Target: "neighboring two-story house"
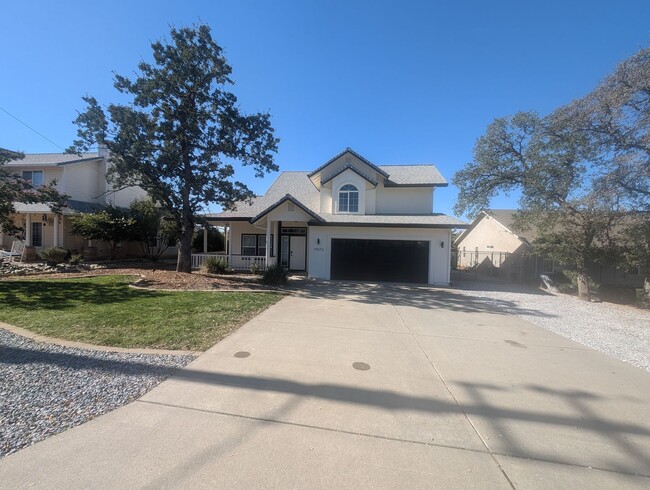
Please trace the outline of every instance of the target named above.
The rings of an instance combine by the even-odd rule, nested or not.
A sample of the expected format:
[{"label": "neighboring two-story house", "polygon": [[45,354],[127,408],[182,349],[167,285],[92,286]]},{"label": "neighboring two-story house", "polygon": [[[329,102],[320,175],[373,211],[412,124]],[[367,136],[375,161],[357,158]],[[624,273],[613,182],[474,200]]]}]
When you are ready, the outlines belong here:
[{"label": "neighboring two-story house", "polygon": [[283,172],[264,195],[253,199],[252,203],[238,203],[235,210],[205,216],[212,224],[225,227],[228,241],[228,260],[231,267],[242,270],[255,263],[262,267],[279,263],[291,271],[303,271],[312,278],[445,284],[450,283],[451,229],[467,227],[465,223],[453,217],[434,212],[434,189],[448,185],[434,165],[375,165],[359,154],[348,148],[311,172]]},{"label": "neighboring two-story house", "polygon": [[[58,246],[78,252],[88,247],[87,241],[80,237],[72,234],[69,217],[78,213],[95,211],[110,204],[120,207],[128,207],[133,200],[144,198],[147,194],[138,187],[115,190],[107,180],[106,175],[109,163],[106,152],[88,153],[80,155],[62,154],[25,154],[25,158],[7,162],[4,167],[30,181],[36,187],[55,181],[57,190],[61,193],[69,196],[66,207],[57,216],[47,204],[36,204],[14,203],[15,211],[15,222],[25,229],[24,244],[31,250],[37,252],[43,248]],[[9,249],[15,237],[4,235],[0,232],[0,248]],[[90,244],[99,248],[99,254],[102,255],[102,243]]]}]

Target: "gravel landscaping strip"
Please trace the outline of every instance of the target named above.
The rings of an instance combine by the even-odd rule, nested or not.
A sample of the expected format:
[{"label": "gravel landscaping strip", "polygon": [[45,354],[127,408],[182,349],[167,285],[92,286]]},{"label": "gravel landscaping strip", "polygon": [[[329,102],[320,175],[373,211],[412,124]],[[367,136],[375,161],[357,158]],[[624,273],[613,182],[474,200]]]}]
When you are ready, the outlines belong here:
[{"label": "gravel landscaping strip", "polygon": [[650,372],[650,312],[629,306],[606,303],[585,302],[571,296],[560,294],[554,295],[535,290],[506,285],[472,282],[460,282],[455,284],[457,292],[469,296],[483,298],[487,301],[502,304],[506,302],[514,305],[506,309],[538,326],[566,337],[574,341],[636,366]]},{"label": "gravel landscaping strip", "polygon": [[0,329],[0,458],[48,437],[83,423],[140,397],[172,374],[176,369],[188,364],[195,357],[187,355],[158,355],[106,352],[66,347],[36,342]]}]

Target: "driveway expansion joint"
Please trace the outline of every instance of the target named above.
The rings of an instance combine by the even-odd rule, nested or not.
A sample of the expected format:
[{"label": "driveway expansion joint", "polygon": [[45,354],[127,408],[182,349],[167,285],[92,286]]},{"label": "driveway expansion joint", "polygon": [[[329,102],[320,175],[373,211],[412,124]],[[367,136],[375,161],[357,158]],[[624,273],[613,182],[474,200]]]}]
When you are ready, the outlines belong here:
[{"label": "driveway expansion joint", "polygon": [[391,305],[400,319],[408,330],[422,352],[452,398],[473,430],[484,446],[501,473],[512,489],[516,489],[514,484],[501,464],[498,460],[487,442],[480,433],[478,429],[472,421],[459,401],[454,395],[446,381],[425,350],[417,337],[412,331],[410,327],[401,314],[395,305],[391,303]]},{"label": "driveway expansion joint", "polygon": [[471,453],[487,455],[493,457],[505,457],[524,461],[537,462],[604,472],[613,474],[650,479],[650,475],[610,469],[592,465],[587,465],[543,458],[535,458],[485,449],[484,450],[449,444],[422,441],[361,432],[287,421],[263,417],[259,417],[209,409],[192,407],[160,402],[139,399],[134,402],[148,405],[159,406],[184,411],[190,411],[219,416],[228,417],[270,424],[274,424],[334,433],[345,435],[354,436],[400,443],[444,449],[463,451]]}]

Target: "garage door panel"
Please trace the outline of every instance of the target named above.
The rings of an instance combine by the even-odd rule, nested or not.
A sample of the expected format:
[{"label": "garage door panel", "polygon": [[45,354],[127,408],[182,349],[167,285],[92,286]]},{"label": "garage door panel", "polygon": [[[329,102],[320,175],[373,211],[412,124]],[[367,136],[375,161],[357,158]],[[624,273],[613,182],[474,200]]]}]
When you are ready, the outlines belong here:
[{"label": "garage door panel", "polygon": [[374,281],[427,283],[429,266],[429,241],[350,239],[332,239],[331,254],[331,279]]}]

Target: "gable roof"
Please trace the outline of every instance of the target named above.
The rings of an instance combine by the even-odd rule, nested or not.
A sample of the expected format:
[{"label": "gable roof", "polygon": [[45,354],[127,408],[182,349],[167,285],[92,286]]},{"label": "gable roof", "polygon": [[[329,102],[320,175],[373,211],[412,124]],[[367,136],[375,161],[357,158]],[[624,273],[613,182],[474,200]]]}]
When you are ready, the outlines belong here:
[{"label": "gable roof", "polygon": [[87,161],[96,160],[102,158],[98,153],[68,154],[66,153],[41,153],[37,154],[25,154],[23,159],[16,159],[6,162],[5,165],[14,166],[58,166]]},{"label": "gable roof", "polygon": [[388,174],[383,170],[376,165],[371,162],[364,157],[353,150],[349,146],[341,152],[333,157],[313,171],[308,174],[308,178],[313,176],[341,157],[347,153],[349,153],[357,158],[375,170],[383,176],[387,178]]},{"label": "gable roof", "polygon": [[478,223],[487,217],[490,217],[519,239],[526,245],[530,245],[537,237],[537,231],[533,226],[525,231],[520,231],[515,228],[515,217],[518,210],[514,209],[486,209],[481,211],[477,217],[471,222],[470,227],[463,231],[455,240],[454,244],[460,244],[465,237],[478,225]]},{"label": "gable roof", "polygon": [[518,210],[499,209],[501,210],[493,209],[488,209],[483,211],[485,213],[498,222],[522,240],[529,244],[533,242],[537,237],[537,230],[532,227],[524,231],[518,230],[515,226],[515,217]]},{"label": "gable roof", "polygon": [[266,215],[283,204],[283,203],[288,201],[293,203],[310,216],[317,221],[323,221],[323,219],[316,213],[312,211],[305,206],[292,196],[288,193],[287,195],[261,212],[250,220],[252,224],[259,220]]},{"label": "gable roof", "polygon": [[360,171],[350,164],[346,164],[346,165],[342,167],[338,170],[329,175],[326,179],[321,179],[321,185],[323,185],[330,181],[347,170],[351,170],[352,171],[374,186],[377,186],[378,182],[374,179],[364,173]]},{"label": "gable roof", "polygon": [[[289,171],[282,172],[264,195],[255,197],[249,201],[235,203],[234,209],[216,213],[210,213],[202,216],[208,220],[239,221],[255,222],[274,209],[289,200],[299,207],[313,218],[311,224],[332,224],[337,223],[343,226],[352,226],[356,223],[360,226],[399,226],[461,228],[468,227],[466,223],[455,218],[438,213],[415,215],[333,215],[320,212],[320,191],[312,181],[311,176],[348,152],[367,163],[379,173],[391,177],[384,181],[386,186],[426,187],[448,185],[434,165],[413,165],[409,166],[389,165],[378,167],[372,164],[350,149],[346,149],[313,172]],[[341,173],[349,169],[356,173],[373,185],[379,185],[374,179],[348,163],[323,179],[320,184],[328,182]]]}]

